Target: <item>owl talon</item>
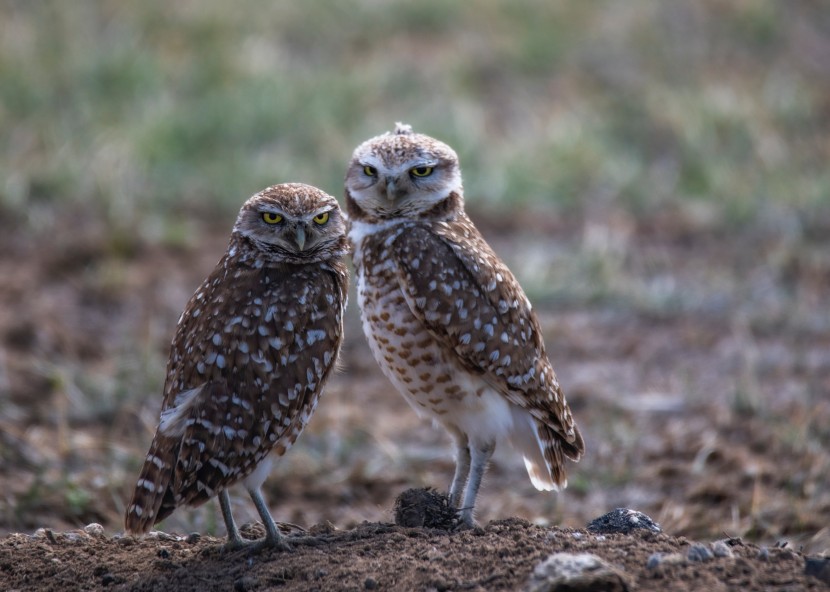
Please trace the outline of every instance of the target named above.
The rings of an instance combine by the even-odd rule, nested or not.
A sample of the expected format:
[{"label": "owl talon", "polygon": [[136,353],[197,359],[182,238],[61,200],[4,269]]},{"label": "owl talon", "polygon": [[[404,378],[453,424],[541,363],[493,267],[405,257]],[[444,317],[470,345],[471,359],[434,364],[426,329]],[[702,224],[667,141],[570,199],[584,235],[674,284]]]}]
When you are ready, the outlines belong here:
[{"label": "owl talon", "polygon": [[473,517],[473,513],[472,508],[457,508],[458,522],[453,530],[457,532],[472,530],[481,530],[481,527]]},{"label": "owl talon", "polygon": [[297,536],[291,536],[288,540],[291,546],[306,546],[315,547],[323,545],[327,542],[323,537],[304,535],[299,535]]},{"label": "owl talon", "polygon": [[480,534],[484,532],[482,527],[474,520],[466,521],[462,517],[452,531],[459,532],[472,531],[478,534]]},{"label": "owl talon", "polygon": [[255,540],[237,539],[227,541],[221,548],[221,553],[233,553],[244,550],[249,553],[255,554],[267,549],[271,549],[283,552],[293,552],[292,546],[282,539],[276,540],[270,540],[266,538]]}]

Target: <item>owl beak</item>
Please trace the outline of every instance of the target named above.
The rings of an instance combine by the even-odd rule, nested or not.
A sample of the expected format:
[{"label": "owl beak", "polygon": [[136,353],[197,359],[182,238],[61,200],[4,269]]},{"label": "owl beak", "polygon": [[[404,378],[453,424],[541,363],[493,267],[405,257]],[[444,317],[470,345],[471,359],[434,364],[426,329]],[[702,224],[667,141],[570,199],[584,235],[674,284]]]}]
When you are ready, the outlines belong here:
[{"label": "owl beak", "polygon": [[306,241],[306,234],[304,226],[298,226],[296,229],[296,234],[295,239],[299,250],[303,251]]},{"label": "owl beak", "polygon": [[390,177],[386,177],[386,193],[387,199],[391,202],[396,200],[399,196],[399,192],[398,192],[394,178]]}]

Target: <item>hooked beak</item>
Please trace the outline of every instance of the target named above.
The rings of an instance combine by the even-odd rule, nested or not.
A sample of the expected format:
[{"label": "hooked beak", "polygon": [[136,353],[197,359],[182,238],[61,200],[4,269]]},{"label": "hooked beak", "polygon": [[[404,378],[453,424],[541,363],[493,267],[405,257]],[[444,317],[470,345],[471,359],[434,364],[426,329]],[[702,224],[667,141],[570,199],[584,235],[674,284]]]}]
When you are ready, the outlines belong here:
[{"label": "hooked beak", "polygon": [[306,241],[306,234],[304,226],[301,225],[296,227],[296,235],[295,237],[296,243],[300,251],[303,251]]},{"label": "hooked beak", "polygon": [[399,193],[396,186],[395,179],[391,177],[386,177],[386,195],[389,202],[395,201],[399,197]]}]

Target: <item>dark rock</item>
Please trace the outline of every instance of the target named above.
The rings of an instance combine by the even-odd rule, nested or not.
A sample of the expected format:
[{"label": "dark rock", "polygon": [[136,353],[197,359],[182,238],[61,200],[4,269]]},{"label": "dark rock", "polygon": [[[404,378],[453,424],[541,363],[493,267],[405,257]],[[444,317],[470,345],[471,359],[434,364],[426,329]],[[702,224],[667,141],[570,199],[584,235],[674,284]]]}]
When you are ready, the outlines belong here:
[{"label": "dark rock", "polygon": [[805,574],[814,577],[827,584],[830,584],[830,557],[807,557],[805,560]]},{"label": "dark rock", "polygon": [[625,508],[616,508],[610,512],[591,521],[587,526],[587,530],[595,534],[613,534],[617,533],[628,534],[634,530],[639,529],[644,529],[653,532],[663,532],[658,524],[648,516],[638,511]]},{"label": "dark rock", "polygon": [[252,577],[247,576],[243,576],[243,577],[236,579],[233,584],[234,592],[249,592],[255,590],[259,587],[259,583],[257,579]]},{"label": "dark rock", "polygon": [[108,572],[101,575],[101,583],[103,587],[109,587],[107,586],[123,583],[126,581],[123,577],[116,576],[113,574]]}]

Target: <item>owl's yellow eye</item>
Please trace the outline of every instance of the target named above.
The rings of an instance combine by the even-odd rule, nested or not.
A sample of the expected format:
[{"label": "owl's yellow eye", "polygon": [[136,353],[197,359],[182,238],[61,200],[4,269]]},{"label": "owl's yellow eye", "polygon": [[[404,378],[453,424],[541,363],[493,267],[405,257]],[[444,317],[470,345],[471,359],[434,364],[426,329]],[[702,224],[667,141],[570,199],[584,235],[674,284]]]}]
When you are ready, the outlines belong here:
[{"label": "owl's yellow eye", "polygon": [[377,174],[377,170],[373,167],[368,165],[364,165],[363,170],[364,174],[370,177],[375,177]]},{"label": "owl's yellow eye", "polygon": [[324,212],[314,216],[313,220],[316,224],[321,225],[323,225],[327,223],[329,219],[329,212]]},{"label": "owl's yellow eye", "polygon": [[262,212],[262,218],[265,223],[273,225],[282,222],[283,216],[279,214],[272,212]]},{"label": "owl's yellow eye", "polygon": [[432,174],[434,167],[430,166],[419,166],[411,169],[410,171],[413,176],[420,177],[426,177]]}]

